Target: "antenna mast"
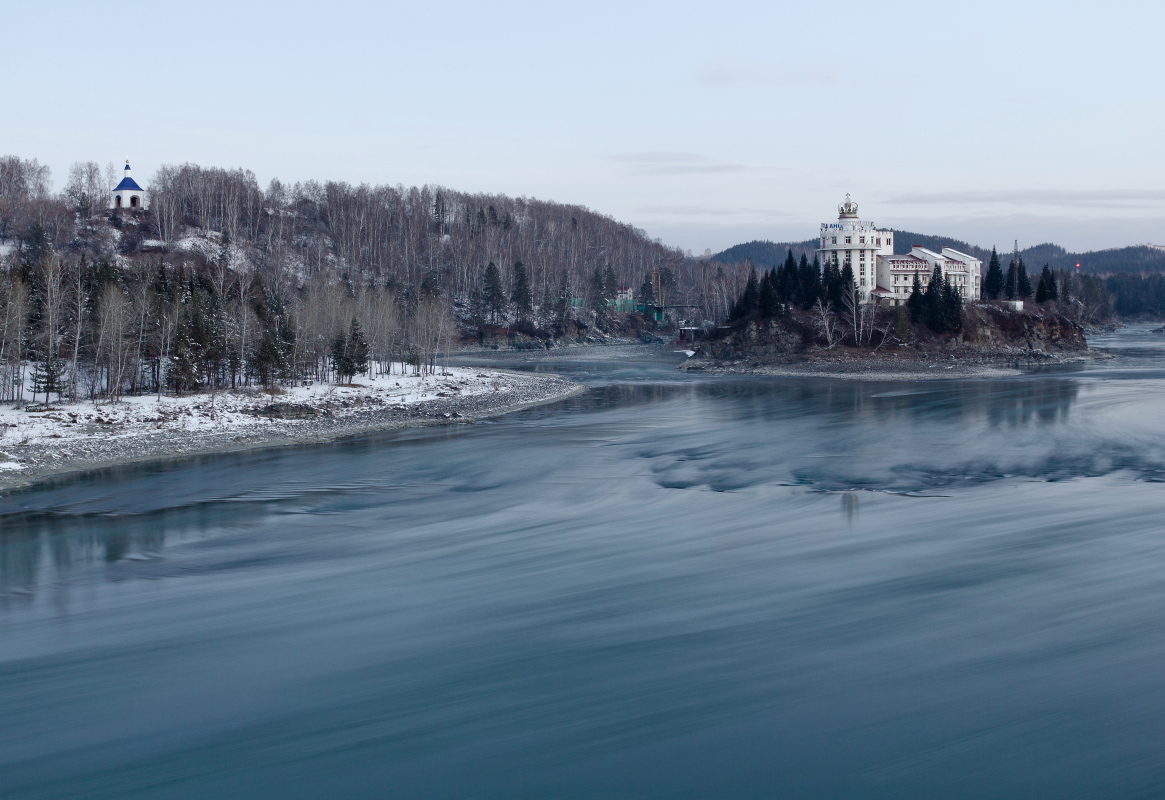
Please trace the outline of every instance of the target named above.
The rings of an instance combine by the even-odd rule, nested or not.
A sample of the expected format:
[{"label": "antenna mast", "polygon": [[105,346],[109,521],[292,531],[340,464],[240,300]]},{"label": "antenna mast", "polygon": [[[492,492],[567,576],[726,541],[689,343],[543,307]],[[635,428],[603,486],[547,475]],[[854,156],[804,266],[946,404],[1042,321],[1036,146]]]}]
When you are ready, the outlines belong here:
[{"label": "antenna mast", "polygon": [[1013,262],[1015,266],[1015,269],[1013,273],[1013,297],[1018,300],[1018,275],[1020,264],[1020,260],[1018,252],[1018,244],[1017,239],[1014,240],[1013,257]]}]

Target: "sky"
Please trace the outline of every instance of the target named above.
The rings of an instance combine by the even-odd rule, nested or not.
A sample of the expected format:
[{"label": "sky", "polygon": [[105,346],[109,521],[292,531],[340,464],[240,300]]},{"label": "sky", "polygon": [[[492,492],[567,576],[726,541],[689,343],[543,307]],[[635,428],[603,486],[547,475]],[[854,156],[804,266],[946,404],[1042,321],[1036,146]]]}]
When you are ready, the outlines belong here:
[{"label": "sky", "polygon": [[813,237],[848,193],[879,226],[948,236],[1002,249],[1053,241],[1077,251],[1165,241],[1165,97],[1159,33],[1165,28],[1165,3],[1098,2],[736,2],[698,3],[342,2],[99,4],[0,0],[5,75],[0,113],[0,151],[49,164],[59,190],[73,161],[131,162],[139,183],[164,163],[252,169],[263,187],[270,179],[441,186],[582,204],[640,227],[666,243],[701,253],[752,239],[799,240]]}]

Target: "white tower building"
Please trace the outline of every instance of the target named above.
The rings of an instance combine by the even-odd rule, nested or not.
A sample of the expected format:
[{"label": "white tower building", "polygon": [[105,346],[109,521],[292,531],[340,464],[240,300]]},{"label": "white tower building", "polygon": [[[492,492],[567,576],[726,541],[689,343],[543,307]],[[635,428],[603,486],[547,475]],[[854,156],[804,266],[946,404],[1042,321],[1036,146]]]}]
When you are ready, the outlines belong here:
[{"label": "white tower building", "polygon": [[894,255],[894,230],[877,228],[873,222],[858,220],[858,207],[847,193],[845,202],[839,205],[838,222],[821,224],[820,245],[816,252],[823,266],[829,261],[841,269],[848,264],[851,268],[863,302],[876,302],[897,305],[904,303],[911,293],[914,277],[918,277],[924,289],[929,282],[935,266],[939,266],[966,302],[980,300],[982,261],[948,247],[938,254],[920,246],[912,246],[910,254]]},{"label": "white tower building", "polygon": [[112,190],[113,196],[113,209],[129,208],[136,209],[144,207],[144,192],[138,184],[133,180],[130,165],[127,158],[122,181]]},{"label": "white tower building", "polygon": [[822,223],[820,234],[820,246],[817,253],[822,265],[829,261],[841,269],[848,264],[853,272],[855,282],[862,296],[863,301],[868,301],[876,286],[876,260],[879,255],[893,255],[893,230],[876,228],[873,222],[860,220],[858,216],[858,206],[847,193],[845,201],[838,208],[839,214],[837,223]]}]

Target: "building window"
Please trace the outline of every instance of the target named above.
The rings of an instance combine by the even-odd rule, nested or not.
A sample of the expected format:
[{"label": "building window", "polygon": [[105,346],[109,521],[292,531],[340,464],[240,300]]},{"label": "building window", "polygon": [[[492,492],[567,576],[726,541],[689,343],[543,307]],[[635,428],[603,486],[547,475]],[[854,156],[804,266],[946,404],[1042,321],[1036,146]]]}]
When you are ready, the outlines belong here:
[{"label": "building window", "polygon": [[832,244],[836,245],[837,243],[837,237],[835,236],[836,237],[832,237]]},{"label": "building window", "polygon": [[866,251],[862,250],[861,252],[860,250],[860,260],[864,262],[866,258]]},{"label": "building window", "polygon": [[852,242],[852,237],[850,236],[846,236],[845,239],[845,244],[851,244]]},{"label": "building window", "polygon": [[139,198],[136,196],[131,196],[130,205],[135,208],[139,206]]},{"label": "building window", "polygon": [[880,247],[882,242],[880,237],[876,239],[876,245]]},{"label": "building window", "polygon": [[860,237],[859,238],[859,243],[864,245],[866,237],[862,236]]}]

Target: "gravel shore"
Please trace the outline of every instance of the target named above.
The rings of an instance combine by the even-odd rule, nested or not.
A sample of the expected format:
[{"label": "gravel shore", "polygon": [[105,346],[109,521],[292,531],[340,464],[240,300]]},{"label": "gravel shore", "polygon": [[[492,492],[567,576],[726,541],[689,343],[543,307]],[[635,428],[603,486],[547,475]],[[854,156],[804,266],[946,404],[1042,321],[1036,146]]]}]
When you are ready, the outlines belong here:
[{"label": "gravel shore", "polygon": [[970,356],[964,354],[959,356],[930,355],[926,357],[870,353],[853,354],[837,351],[824,351],[777,360],[729,361],[694,358],[681,365],[679,369],[720,374],[744,374],[801,377],[816,377],[879,381],[900,380],[938,380],[1012,377],[1028,373],[1111,359],[1109,354],[1090,350],[1059,354],[1035,353]]},{"label": "gravel shore", "polygon": [[0,493],[37,483],[50,476],[169,458],[322,442],[379,431],[418,426],[471,422],[565,399],[583,392],[585,387],[554,375],[491,371],[494,377],[491,391],[460,396],[439,397],[415,403],[387,405],[355,399],[338,407],[321,408],[315,415],[302,419],[256,419],[253,424],[235,425],[219,429],[185,430],[166,426],[125,436],[91,437],[32,442],[0,441],[0,447],[18,468],[0,472]]}]

